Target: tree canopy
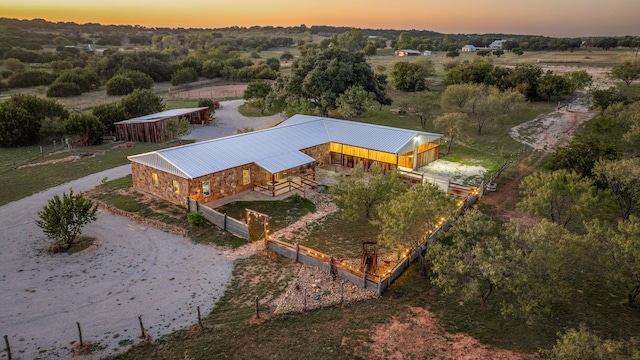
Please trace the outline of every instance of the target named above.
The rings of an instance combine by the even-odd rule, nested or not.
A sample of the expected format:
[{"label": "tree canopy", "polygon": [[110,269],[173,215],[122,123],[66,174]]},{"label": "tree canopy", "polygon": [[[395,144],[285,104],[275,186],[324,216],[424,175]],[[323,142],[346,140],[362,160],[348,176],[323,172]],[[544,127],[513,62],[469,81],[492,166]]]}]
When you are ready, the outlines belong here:
[{"label": "tree canopy", "polygon": [[336,109],[336,102],[340,94],[344,93],[349,87],[360,85],[367,91],[374,94],[374,100],[382,104],[390,104],[391,100],[387,95],[384,88],[385,84],[381,79],[375,75],[362,53],[350,53],[344,50],[335,48],[330,48],[323,51],[309,53],[293,62],[291,70],[291,76],[287,79],[283,90],[287,97],[297,97],[311,103],[323,116],[327,116],[329,111]]}]

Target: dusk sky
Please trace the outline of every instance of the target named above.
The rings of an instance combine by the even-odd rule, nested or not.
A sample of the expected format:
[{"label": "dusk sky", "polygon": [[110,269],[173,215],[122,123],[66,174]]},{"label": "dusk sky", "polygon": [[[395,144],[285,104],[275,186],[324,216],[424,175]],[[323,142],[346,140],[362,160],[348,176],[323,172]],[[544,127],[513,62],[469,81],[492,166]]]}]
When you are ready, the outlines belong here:
[{"label": "dusk sky", "polygon": [[401,0],[391,1],[369,0],[328,0],[313,2],[298,0],[109,0],[1,0],[0,5],[0,16],[21,19],[42,18],[51,21],[70,21],[78,23],[124,24],[160,27],[211,28],[233,26],[270,25],[274,26],[323,25],[392,29],[421,29],[447,33],[481,34],[489,33],[527,34],[560,37],[631,35],[640,35],[640,0],[438,0]]}]

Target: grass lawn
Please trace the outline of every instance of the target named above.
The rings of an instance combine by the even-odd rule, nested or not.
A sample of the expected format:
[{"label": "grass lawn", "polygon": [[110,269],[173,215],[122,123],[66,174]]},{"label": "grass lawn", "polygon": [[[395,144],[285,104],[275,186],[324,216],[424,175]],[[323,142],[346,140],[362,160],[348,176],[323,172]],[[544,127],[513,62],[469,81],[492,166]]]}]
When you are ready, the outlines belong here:
[{"label": "grass lawn", "polygon": [[[131,147],[126,147],[121,144],[105,144],[98,146],[78,147],[67,150],[48,148],[45,157],[39,157],[39,146],[0,149],[0,181],[9,191],[3,191],[0,195],[0,205],[26,197],[46,189],[108,169],[129,164],[128,156],[177,145],[177,141],[162,144],[148,143],[137,143]],[[14,160],[18,168],[14,169]]]},{"label": "grass lawn", "polygon": [[[304,215],[317,211],[314,203],[309,200],[296,194],[279,201],[240,201],[224,205],[216,210],[236,219],[246,221],[247,217],[246,209],[253,210],[269,216],[268,229],[272,233],[292,224]],[[250,225],[250,236],[252,240],[256,240],[263,236],[264,231],[263,220],[252,215]]]}]

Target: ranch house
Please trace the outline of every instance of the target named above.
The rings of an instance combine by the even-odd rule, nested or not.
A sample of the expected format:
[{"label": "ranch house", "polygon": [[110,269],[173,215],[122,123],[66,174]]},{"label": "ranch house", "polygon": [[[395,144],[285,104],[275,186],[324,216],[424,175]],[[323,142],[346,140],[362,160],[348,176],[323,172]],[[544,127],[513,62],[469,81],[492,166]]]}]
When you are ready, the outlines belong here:
[{"label": "ranch house", "polygon": [[171,119],[187,119],[190,124],[196,124],[209,125],[210,121],[209,107],[201,107],[198,108],[174,109],[130,119],[114,123],[116,131],[116,138],[121,141],[150,142],[164,142],[172,139],[173,134],[170,133],[167,128],[167,121]]},{"label": "ranch house", "polygon": [[395,51],[395,56],[417,56],[421,55],[421,52],[417,50],[401,49]]},{"label": "ranch house", "polygon": [[337,165],[353,167],[361,162],[366,169],[375,164],[388,169],[399,169],[410,171],[437,159],[439,155],[439,145],[435,143],[443,135],[417,131],[314,116],[296,115],[277,126],[269,129],[246,133],[130,156],[134,188],[186,207],[188,197],[203,204],[246,191],[258,191],[272,196],[314,185],[316,166]]}]

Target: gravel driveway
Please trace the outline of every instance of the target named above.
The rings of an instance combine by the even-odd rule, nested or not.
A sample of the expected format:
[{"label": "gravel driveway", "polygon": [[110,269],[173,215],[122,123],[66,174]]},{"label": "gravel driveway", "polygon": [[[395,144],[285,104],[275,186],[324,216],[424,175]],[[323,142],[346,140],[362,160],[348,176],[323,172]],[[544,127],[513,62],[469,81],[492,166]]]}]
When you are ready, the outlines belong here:
[{"label": "gravel driveway", "polygon": [[[67,359],[74,342],[78,341],[77,321],[81,324],[83,340],[98,344],[100,349],[87,358],[97,359],[125,350],[131,343],[139,341],[140,330],[137,316],[141,316],[147,334],[153,339],[191,325],[197,321],[197,305],[205,316],[222,295],[231,277],[233,261],[212,246],[192,244],[189,239],[142,225],[125,218],[100,210],[97,222],[86,225],[83,234],[97,239],[97,244],[77,254],[50,254],[45,251],[49,241],[35,224],[37,213],[54,194],[62,194],[72,188],[76,192],[86,191],[98,185],[103,178],[115,179],[130,174],[130,166],[126,165],[89,176],[42,192],[0,207],[0,336],[8,335],[13,358]],[[189,138],[201,140],[235,134],[237,128],[248,127],[260,129],[272,126],[283,120],[279,115],[262,118],[245,118],[236,112],[243,100],[223,102],[223,107],[216,114],[221,126],[196,127]],[[6,353],[0,350],[0,359],[7,359]],[[0,349],[4,349],[4,341],[0,341]]]}]

